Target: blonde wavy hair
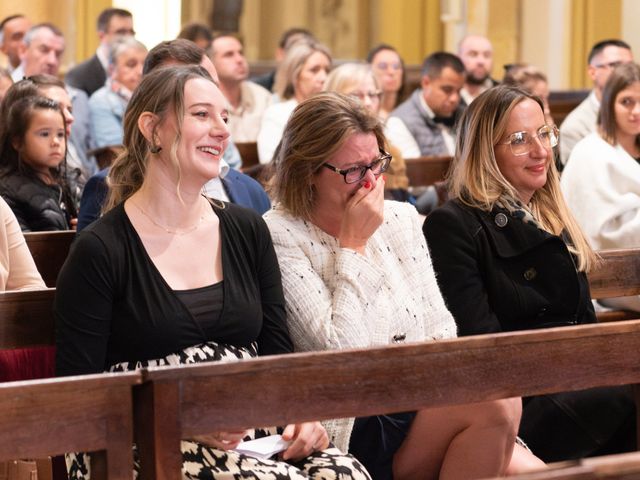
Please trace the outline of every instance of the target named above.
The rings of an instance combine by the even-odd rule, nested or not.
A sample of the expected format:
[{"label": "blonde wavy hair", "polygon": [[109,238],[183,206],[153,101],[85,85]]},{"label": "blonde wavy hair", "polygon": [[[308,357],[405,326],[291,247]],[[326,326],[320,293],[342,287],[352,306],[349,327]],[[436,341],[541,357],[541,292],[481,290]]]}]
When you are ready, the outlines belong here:
[{"label": "blonde wavy hair", "polygon": [[322,44],[311,40],[301,40],[288,49],[285,57],[281,64],[278,68],[275,76],[273,90],[282,100],[287,100],[295,97],[295,86],[299,76],[306,62],[313,53],[320,52],[324,54],[329,61],[330,66],[332,62],[331,55],[329,49]]},{"label": "blonde wavy hair", "polygon": [[[501,85],[485,92],[475,99],[459,120],[454,164],[448,179],[451,196],[459,199],[463,204],[485,211],[491,211],[496,201],[505,193],[518,198],[517,191],[508,181],[499,169],[495,156],[494,147],[505,135],[510,115],[515,106],[526,99],[535,101],[544,110],[541,100],[517,87]],[[546,184],[535,192],[531,199],[529,207],[543,229],[558,236],[564,231],[568,233],[570,240],[569,250],[578,257],[578,270],[588,272],[597,262],[597,256],[570,211],[561,192],[559,182],[559,173],[553,160],[553,155],[550,155]]]},{"label": "blonde wavy hair", "polygon": [[[107,180],[109,191],[103,210],[103,214],[126,200],[141,187],[145,177],[151,149],[155,136],[155,130],[171,115],[175,116],[177,126],[176,135],[169,149],[169,156],[178,180],[176,187],[179,196],[181,173],[177,156],[177,150],[181,135],[182,121],[184,114],[184,92],[186,83],[192,79],[203,78],[213,83],[211,76],[203,67],[192,65],[181,65],[157,68],[143,78],[128,104],[124,117],[124,148],[111,167]],[[145,138],[138,126],[138,120],[144,112],[150,112],[158,118],[150,139]]]},{"label": "blonde wavy hair", "polygon": [[324,87],[325,91],[333,91],[341,93],[345,93],[357,87],[368,79],[371,79],[377,90],[380,90],[380,85],[372,70],[370,64],[351,62],[342,64],[331,71],[327,77]]}]

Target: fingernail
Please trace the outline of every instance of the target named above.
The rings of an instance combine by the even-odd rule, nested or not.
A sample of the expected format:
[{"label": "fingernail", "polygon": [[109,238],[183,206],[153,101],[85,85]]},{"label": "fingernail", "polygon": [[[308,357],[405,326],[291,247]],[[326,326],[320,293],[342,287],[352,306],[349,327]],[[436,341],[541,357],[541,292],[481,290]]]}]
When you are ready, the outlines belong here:
[{"label": "fingernail", "polygon": [[364,188],[368,189],[371,188],[371,182],[367,181],[366,183],[365,181]]}]

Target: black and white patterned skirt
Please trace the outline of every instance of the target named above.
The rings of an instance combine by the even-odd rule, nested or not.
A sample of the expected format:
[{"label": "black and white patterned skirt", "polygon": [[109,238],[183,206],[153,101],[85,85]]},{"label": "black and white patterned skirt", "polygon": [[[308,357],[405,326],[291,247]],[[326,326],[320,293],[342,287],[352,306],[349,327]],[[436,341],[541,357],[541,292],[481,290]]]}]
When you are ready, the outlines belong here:
[{"label": "black and white patterned skirt", "polygon": [[[318,451],[299,461],[283,461],[273,457],[269,459],[259,459],[230,450],[222,450],[190,440],[182,440],[181,447],[183,458],[182,475],[183,479],[199,479],[232,480],[239,479],[271,480],[292,479],[335,480],[370,480],[370,476],[362,465],[353,457],[332,446],[322,451]],[[108,372],[125,372],[151,366],[175,366],[214,361],[230,362],[257,357],[257,350],[254,344],[249,348],[241,348],[212,342],[208,342],[159,359],[116,364],[110,368]],[[65,456],[70,480],[90,480],[90,460],[88,454],[78,453],[70,453]],[[250,440],[282,432],[282,427],[249,430],[244,440]],[[136,449],[134,445],[134,468],[132,479],[137,480],[140,467]]]}]

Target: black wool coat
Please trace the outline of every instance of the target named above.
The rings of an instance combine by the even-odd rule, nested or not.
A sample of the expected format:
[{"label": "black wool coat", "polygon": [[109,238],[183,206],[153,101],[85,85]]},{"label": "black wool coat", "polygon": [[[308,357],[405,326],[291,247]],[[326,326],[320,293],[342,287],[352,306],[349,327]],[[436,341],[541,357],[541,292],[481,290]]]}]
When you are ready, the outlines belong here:
[{"label": "black wool coat", "polygon": [[490,213],[465,206],[457,200],[451,200],[427,216],[423,229],[432,257],[432,261],[443,296],[457,323],[459,336],[590,323],[596,322],[586,275],[576,270],[575,261],[564,240],[510,215],[508,211],[495,208]]},{"label": "black wool coat", "polygon": [[17,219],[22,231],[27,232],[66,230],[70,228],[70,217],[69,213],[73,207],[66,202],[60,185],[47,185],[39,179],[28,177],[19,173],[11,173],[0,178],[0,194],[11,208]]},{"label": "black wool coat", "polygon": [[[508,211],[495,208],[487,212],[465,206],[456,200],[450,200],[427,217],[423,228],[431,254],[435,272],[444,298],[457,323],[459,336],[590,323],[596,322],[586,275],[576,271],[575,261],[563,238],[553,235],[510,215]],[[519,435],[540,458],[547,462],[573,459],[608,453],[630,451],[635,448],[635,407],[629,387],[606,387],[586,390],[559,393],[526,398],[524,402]]]}]

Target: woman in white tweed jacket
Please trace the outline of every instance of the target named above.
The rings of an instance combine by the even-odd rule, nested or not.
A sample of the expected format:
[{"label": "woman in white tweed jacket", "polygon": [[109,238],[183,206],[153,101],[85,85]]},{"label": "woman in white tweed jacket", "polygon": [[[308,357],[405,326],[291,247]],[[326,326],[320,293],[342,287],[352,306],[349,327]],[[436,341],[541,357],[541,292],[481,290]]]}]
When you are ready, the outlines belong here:
[{"label": "woman in white tweed jacket", "polygon": [[[353,98],[333,93],[323,93],[301,103],[292,114],[276,154],[276,172],[273,184],[278,205],[264,216],[271,231],[282,274],[290,333],[297,351],[336,349],[449,338],[456,336],[456,327],[439,291],[417,213],[410,205],[383,201],[384,179],[381,175],[389,165],[390,157],[383,149],[382,125]],[[472,478],[496,476],[504,473],[511,458],[520,412],[518,400],[503,400],[470,405],[426,410],[395,415],[362,418],[329,422],[327,428],[337,446],[347,445],[377,480],[392,478]]]}]

